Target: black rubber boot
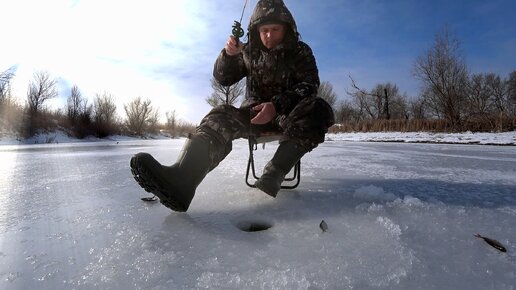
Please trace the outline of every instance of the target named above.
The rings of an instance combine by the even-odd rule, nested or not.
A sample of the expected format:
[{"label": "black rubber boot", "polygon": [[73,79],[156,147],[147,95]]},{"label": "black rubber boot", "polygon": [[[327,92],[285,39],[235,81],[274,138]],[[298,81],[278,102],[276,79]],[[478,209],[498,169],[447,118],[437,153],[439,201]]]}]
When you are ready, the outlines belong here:
[{"label": "black rubber boot", "polygon": [[130,164],[132,173],[135,179],[143,189],[154,194],[159,198],[161,203],[172,210],[180,212],[186,212],[195,194],[195,190],[210,170],[211,162],[209,154],[210,146],[210,142],[203,139],[196,135],[192,135],[186,142],[176,163],[171,166],[163,166],[148,153],[139,153],[132,157]]},{"label": "black rubber boot", "polygon": [[299,146],[293,141],[288,140],[281,143],[272,159],[267,164],[264,169],[262,176],[255,182],[255,186],[272,197],[276,197],[277,193],[281,189],[281,185],[286,175],[304,155],[307,151]]}]

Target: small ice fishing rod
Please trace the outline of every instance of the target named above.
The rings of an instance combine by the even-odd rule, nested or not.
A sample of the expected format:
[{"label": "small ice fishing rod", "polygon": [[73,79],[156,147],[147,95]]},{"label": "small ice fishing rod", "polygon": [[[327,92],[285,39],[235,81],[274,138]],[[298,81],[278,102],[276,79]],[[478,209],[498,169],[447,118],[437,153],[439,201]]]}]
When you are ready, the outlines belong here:
[{"label": "small ice fishing rod", "polygon": [[245,0],[244,6],[242,10],[241,16],[239,21],[234,20],[234,24],[232,27],[232,35],[236,37],[237,42],[237,44],[240,37],[244,36],[244,31],[242,27],[241,26],[241,22],[243,18],[244,12],[248,2],[248,0]]}]

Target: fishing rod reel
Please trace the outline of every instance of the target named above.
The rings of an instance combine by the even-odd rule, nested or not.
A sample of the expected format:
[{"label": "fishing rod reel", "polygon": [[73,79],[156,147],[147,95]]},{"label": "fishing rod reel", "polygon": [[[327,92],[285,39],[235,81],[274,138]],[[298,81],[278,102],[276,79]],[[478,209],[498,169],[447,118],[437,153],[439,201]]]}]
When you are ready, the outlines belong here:
[{"label": "fishing rod reel", "polygon": [[239,39],[244,36],[245,33],[241,25],[241,23],[248,1],[249,0],[245,0],[240,19],[240,21],[236,21],[235,19],[233,26],[232,27],[232,34],[235,38],[236,36],[237,44],[238,46]]},{"label": "fishing rod reel", "polygon": [[242,27],[241,28],[241,23],[238,21],[234,21],[234,25],[232,27],[232,35],[236,37],[238,41],[240,38],[244,36],[244,31]]}]

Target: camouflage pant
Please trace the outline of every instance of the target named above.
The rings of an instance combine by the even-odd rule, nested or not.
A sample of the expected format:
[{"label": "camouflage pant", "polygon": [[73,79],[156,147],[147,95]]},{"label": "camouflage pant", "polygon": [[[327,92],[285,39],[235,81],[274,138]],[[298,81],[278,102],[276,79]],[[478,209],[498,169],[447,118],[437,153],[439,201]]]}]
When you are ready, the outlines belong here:
[{"label": "camouflage pant", "polygon": [[250,120],[255,114],[250,107],[238,108],[228,105],[224,105],[216,107],[209,112],[202,120],[196,132],[209,140],[213,144],[218,144],[209,149],[213,165],[212,169],[229,154],[232,148],[232,140],[240,138],[247,138],[251,135],[260,135],[260,133],[273,131],[284,135],[285,139],[292,140],[307,151],[311,151],[324,141],[324,137],[328,130],[328,128],[334,124],[334,114],[332,108],[327,102],[320,98],[308,98],[303,100],[287,115],[279,115],[270,123],[263,125],[254,125],[250,123]]}]

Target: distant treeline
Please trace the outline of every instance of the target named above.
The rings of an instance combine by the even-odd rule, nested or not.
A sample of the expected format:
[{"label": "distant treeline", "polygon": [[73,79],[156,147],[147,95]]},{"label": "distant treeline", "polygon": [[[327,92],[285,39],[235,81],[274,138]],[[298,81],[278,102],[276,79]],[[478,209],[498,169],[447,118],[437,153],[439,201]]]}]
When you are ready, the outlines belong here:
[{"label": "distant treeline", "polygon": [[92,104],[83,96],[77,86],[73,86],[67,99],[67,106],[52,111],[45,105],[48,100],[57,96],[56,80],[51,78],[47,72],[42,71],[34,73],[34,78],[29,85],[27,100],[24,105],[20,105],[11,94],[10,82],[14,75],[14,69],[10,69],[0,73],[0,135],[15,135],[21,138],[27,138],[37,133],[61,130],[72,136],[82,139],[88,136],[104,137],[119,134],[145,137],[154,134],[162,134],[174,137],[185,136],[195,130],[195,126],[177,118],[175,111],[166,112],[166,122],[160,122],[160,113],[152,104],[150,100],[144,100],[140,97],[134,99],[129,103],[124,105],[125,116],[122,118],[116,114],[117,107],[113,96],[107,93],[97,94]]},{"label": "distant treeline", "polygon": [[379,84],[369,90],[361,88],[350,75],[349,79],[351,88],[347,93],[350,98],[337,104],[335,95],[331,91],[331,85],[322,83],[330,88],[325,95],[319,92],[321,97],[327,98],[334,108],[338,125],[334,127],[332,131],[344,132],[357,131],[365,132],[372,131],[508,131],[516,130],[516,70],[512,71],[507,77],[491,73],[470,74],[463,57],[460,53],[459,41],[446,29],[436,36],[434,46],[416,59],[414,63],[413,74],[421,83],[422,88],[419,96],[408,97],[405,93],[401,94],[397,85],[389,83]]}]

